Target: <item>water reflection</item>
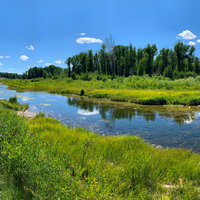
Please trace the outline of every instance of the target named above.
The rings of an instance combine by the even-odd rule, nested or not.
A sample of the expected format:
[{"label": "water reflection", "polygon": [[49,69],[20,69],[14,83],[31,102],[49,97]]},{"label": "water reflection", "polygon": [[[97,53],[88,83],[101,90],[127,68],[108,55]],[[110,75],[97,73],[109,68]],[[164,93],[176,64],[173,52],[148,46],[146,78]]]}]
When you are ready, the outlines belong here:
[{"label": "water reflection", "polygon": [[129,119],[129,121],[136,117],[142,117],[147,121],[154,122],[156,118],[157,114],[160,118],[165,119],[172,119],[178,124],[181,126],[183,124],[189,124],[193,122],[196,118],[195,111],[191,109],[183,109],[173,108],[166,106],[156,106],[158,107],[152,106],[137,106],[139,107],[125,106],[116,104],[116,105],[112,104],[112,106],[105,103],[101,103],[90,100],[84,98],[72,97],[74,98],[69,98],[67,99],[67,103],[71,106],[77,107],[82,109],[78,111],[79,114],[84,115],[89,115],[100,114],[102,119],[106,122],[106,126],[110,127],[114,125],[115,123],[115,119]]}]

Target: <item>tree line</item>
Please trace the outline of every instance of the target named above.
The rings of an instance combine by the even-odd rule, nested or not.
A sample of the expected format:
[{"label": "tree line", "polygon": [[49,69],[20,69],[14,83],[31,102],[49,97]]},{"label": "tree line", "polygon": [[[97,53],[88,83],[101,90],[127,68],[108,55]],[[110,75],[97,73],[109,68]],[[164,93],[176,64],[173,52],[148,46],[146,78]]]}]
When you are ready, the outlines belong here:
[{"label": "tree line", "polygon": [[0,73],[0,77],[15,79],[17,78],[26,79],[39,78],[37,77],[49,78],[57,76],[64,73],[64,76],[72,77],[74,80],[77,75],[92,73],[101,75],[122,76],[127,77],[131,75],[137,75],[141,76],[147,74],[150,76],[155,75],[162,75],[166,77],[175,78],[183,78],[186,76],[194,76],[200,74],[200,67],[199,58],[194,55],[195,50],[194,46],[187,45],[180,41],[175,44],[173,49],[166,48],[162,48],[159,52],[155,44],[151,45],[149,44],[144,48],[137,48],[130,43],[129,46],[119,45],[115,45],[111,35],[110,37],[105,39],[105,43],[101,44],[101,49],[94,54],[92,50],[88,50],[88,52],[80,52],[80,53],[67,58],[66,62],[67,66],[65,69],[52,65],[43,68],[41,67],[34,67],[25,72],[21,75],[14,73]]},{"label": "tree line", "polygon": [[68,76],[70,77],[73,72],[80,75],[82,73],[95,72],[95,70],[99,74],[123,76],[127,77],[131,75],[139,75],[139,76],[147,74],[150,76],[154,75],[161,75],[172,78],[175,76],[178,78],[186,73],[190,75],[195,74],[199,74],[199,57],[194,56],[195,48],[194,46],[187,45],[180,41],[178,41],[175,45],[173,49],[163,48],[158,52],[156,44],[151,45],[149,44],[144,48],[139,48],[133,47],[131,42],[129,46],[117,45],[112,48],[109,48],[109,44],[103,43],[100,50],[94,54],[93,54],[92,50],[88,50],[88,52],[81,52],[78,54],[68,58],[65,63],[67,64],[68,68]]}]

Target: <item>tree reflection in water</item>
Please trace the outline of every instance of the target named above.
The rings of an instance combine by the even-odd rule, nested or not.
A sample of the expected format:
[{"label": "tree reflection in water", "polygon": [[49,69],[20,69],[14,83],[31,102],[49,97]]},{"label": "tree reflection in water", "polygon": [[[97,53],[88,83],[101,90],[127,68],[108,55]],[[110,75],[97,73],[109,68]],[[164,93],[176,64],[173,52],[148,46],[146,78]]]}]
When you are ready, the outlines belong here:
[{"label": "tree reflection in water", "polygon": [[146,121],[150,121],[154,122],[156,118],[156,113],[160,117],[166,119],[174,119],[174,121],[180,125],[181,125],[185,123],[190,123],[196,119],[195,113],[191,108],[190,110],[186,109],[182,109],[165,106],[136,106],[138,107],[130,106],[124,106],[121,104],[116,104],[100,103],[92,100],[86,99],[83,97],[79,98],[77,97],[67,98],[67,103],[71,106],[72,106],[86,110],[93,113],[94,109],[98,110],[101,117],[105,122],[105,126],[111,130],[115,123],[115,119],[129,119],[129,122],[130,121],[137,116],[138,117],[143,117]]}]

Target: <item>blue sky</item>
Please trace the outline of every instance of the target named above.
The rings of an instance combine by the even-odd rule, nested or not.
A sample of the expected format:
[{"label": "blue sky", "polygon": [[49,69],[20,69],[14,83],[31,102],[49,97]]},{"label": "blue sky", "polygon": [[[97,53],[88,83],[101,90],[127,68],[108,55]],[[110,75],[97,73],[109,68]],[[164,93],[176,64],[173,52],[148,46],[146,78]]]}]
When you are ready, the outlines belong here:
[{"label": "blue sky", "polygon": [[200,4],[199,0],[116,0],[103,0],[99,1],[81,0],[33,0],[29,1],[21,0],[0,0],[0,6],[1,10],[0,15],[0,72],[11,72],[21,74],[33,66],[44,67],[51,63],[62,68],[66,68],[65,60],[70,56],[92,49],[94,53],[99,50],[106,37],[111,34],[115,40],[115,45],[129,45],[130,41],[137,48],[143,48],[148,44],[156,44],[158,49],[167,48],[173,48],[179,38],[187,44],[192,44],[196,47],[195,55],[200,57],[200,43],[196,41],[200,38],[200,30],[199,26],[200,12],[199,13]]}]

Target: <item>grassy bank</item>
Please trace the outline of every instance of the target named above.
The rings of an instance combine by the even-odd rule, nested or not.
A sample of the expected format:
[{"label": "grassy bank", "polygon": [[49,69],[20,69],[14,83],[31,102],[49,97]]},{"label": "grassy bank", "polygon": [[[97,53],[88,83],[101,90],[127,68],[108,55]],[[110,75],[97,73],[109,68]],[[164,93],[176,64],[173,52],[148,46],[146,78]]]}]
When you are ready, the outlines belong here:
[{"label": "grassy bank", "polygon": [[[165,149],[163,150],[155,149],[138,137],[128,136],[114,137],[104,137],[97,135],[79,127],[75,129],[63,125],[57,120],[50,118],[39,117],[25,121],[24,118],[17,116],[15,112],[0,108],[0,121],[1,125],[0,129],[1,169],[4,173],[4,180],[6,180],[6,189],[2,194],[3,199],[44,199],[162,199],[196,199],[200,198],[198,191],[200,184],[199,175],[200,177],[200,155],[181,149]],[[163,184],[175,185],[180,187],[172,190],[163,189]]]},{"label": "grassy bank", "polygon": [[8,101],[3,99],[1,100],[0,101],[0,106],[3,108],[14,110],[16,111],[27,110],[29,106],[28,104],[19,104],[19,102],[17,102],[17,97],[10,97]]},{"label": "grassy bank", "polygon": [[14,89],[18,91],[46,91],[51,93],[68,94],[76,94],[80,95],[82,90],[84,91],[84,95],[95,98],[107,98],[113,101],[129,102],[148,105],[161,105],[165,104],[182,105],[200,105],[200,77],[174,80],[174,81],[166,78],[160,77],[145,77],[132,76],[134,77],[123,78],[119,78],[112,80],[107,78],[103,81],[94,79],[90,81],[74,80],[70,78],[56,79],[43,79],[41,78],[29,80],[11,80],[9,79],[3,80],[4,84],[8,85],[10,89]]}]

